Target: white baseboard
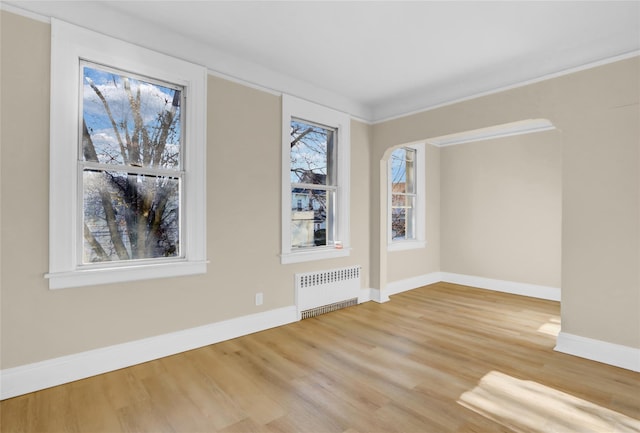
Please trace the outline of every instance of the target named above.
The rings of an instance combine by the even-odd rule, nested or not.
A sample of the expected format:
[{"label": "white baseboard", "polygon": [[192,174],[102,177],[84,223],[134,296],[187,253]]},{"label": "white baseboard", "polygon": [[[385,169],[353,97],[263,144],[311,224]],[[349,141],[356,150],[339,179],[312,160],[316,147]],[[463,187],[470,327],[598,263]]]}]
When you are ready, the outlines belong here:
[{"label": "white baseboard", "polygon": [[369,288],[361,288],[359,293],[358,300],[358,304],[370,301],[373,299],[372,294],[375,289]]},{"label": "white baseboard", "polygon": [[295,306],[290,306],[185,330],[116,345],[11,368],[0,371],[0,399],[5,399],[104,373],[212,344],[297,321],[297,311]]},{"label": "white baseboard", "polygon": [[561,301],[561,290],[560,288],[523,283],[465,275],[445,272],[441,272],[441,281],[451,283],[470,286],[485,289],[513,294],[543,299],[557,301]]},{"label": "white baseboard", "polygon": [[371,300],[378,303],[384,303],[390,301],[390,300],[389,296],[385,294],[385,292],[379,289],[372,288],[371,290],[370,288],[371,296]]},{"label": "white baseboard", "polygon": [[388,297],[392,295],[411,290],[427,285],[433,284],[442,281],[442,272],[433,272],[430,273],[410,278],[392,282],[387,284],[383,292],[384,296]]},{"label": "white baseboard", "polygon": [[560,332],[557,338],[557,343],[554,350],[564,353],[634,371],[640,373],[640,349],[579,336],[563,332]]},{"label": "white baseboard", "polygon": [[470,286],[490,290],[525,296],[557,301],[560,301],[560,289],[552,287],[509,281],[444,272],[434,272],[389,283],[384,290],[381,297],[383,299],[389,300],[389,296],[428,285],[440,282],[445,282]]}]

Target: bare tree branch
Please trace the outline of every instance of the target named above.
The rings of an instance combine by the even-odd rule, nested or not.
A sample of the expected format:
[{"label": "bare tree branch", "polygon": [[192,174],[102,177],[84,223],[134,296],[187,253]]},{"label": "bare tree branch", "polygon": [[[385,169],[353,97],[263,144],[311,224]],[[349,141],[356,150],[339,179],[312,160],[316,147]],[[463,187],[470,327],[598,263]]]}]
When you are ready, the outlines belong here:
[{"label": "bare tree branch", "polygon": [[313,127],[309,127],[294,139],[291,141],[291,145],[290,147],[292,148],[307,135],[313,131]]},{"label": "bare tree branch", "polygon": [[160,166],[169,135],[173,127],[174,122],[176,119],[176,113],[181,101],[181,92],[178,90],[174,90],[173,98],[172,100],[170,109],[160,114],[159,116],[161,120],[160,132],[156,147],[156,151],[153,162],[154,166]]},{"label": "bare tree branch", "polygon": [[[122,260],[129,259],[129,255],[125,246],[120,236],[117,225],[116,213],[109,192],[106,188],[99,188],[99,194],[104,211],[110,235],[118,256]],[[93,158],[97,159],[93,143],[88,131],[86,124],[83,119],[83,147],[85,154],[89,154]]]},{"label": "bare tree branch", "polygon": [[86,79],[90,86],[94,91],[101,101],[103,105],[108,116],[117,139],[125,164],[129,164],[129,158],[127,154],[121,137],[118,128],[111,111],[108,103],[106,99],[98,87],[94,83],[94,82],[86,76]]},{"label": "bare tree branch", "polygon": [[87,241],[91,245],[92,249],[96,254],[99,257],[100,261],[108,261],[110,260],[109,256],[106,252],[102,246],[97,240],[91,231],[86,223],[84,225],[84,236]]}]

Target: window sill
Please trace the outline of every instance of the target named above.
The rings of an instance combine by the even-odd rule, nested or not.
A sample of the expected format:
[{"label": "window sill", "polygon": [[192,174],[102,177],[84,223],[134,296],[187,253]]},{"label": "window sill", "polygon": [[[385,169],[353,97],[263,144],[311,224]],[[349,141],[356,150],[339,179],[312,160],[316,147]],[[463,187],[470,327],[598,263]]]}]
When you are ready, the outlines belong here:
[{"label": "window sill", "polygon": [[124,266],[115,268],[85,269],[66,272],[58,272],[45,274],[45,278],[49,279],[49,289],[59,289],[104,284],[128,282],[149,279],[173,277],[201,274],[206,273],[208,261],[181,261],[183,262],[160,263],[130,266]]},{"label": "window sill", "polygon": [[316,250],[295,252],[285,253],[281,255],[281,264],[285,264],[296,263],[319,260],[344,257],[349,257],[351,248],[344,248],[340,249],[334,248],[323,248]]},{"label": "window sill", "polygon": [[388,244],[387,250],[391,252],[396,251],[400,251],[417,249],[426,248],[426,241],[422,240],[423,241],[415,240],[409,240],[407,241],[398,241]]}]

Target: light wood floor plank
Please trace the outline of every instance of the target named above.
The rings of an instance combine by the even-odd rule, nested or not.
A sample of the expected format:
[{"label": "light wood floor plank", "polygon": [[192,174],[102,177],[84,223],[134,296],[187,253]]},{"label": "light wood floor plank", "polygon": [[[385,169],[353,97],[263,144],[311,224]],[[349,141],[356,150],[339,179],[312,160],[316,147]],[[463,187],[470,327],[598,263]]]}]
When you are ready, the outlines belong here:
[{"label": "light wood floor plank", "polygon": [[5,432],[95,433],[137,432],[304,433],[426,432],[443,433],[540,433],[555,432],[640,433],[640,374],[552,351],[560,324],[558,303],[444,283],[440,283],[392,296],[389,303],[379,304],[371,302],[203,348],[0,402],[0,431]]}]

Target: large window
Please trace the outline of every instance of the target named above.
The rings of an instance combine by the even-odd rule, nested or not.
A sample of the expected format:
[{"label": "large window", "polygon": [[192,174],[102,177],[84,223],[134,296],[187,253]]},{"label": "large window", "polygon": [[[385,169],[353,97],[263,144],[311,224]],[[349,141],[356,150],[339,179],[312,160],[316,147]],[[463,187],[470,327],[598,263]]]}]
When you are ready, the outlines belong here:
[{"label": "large window", "polygon": [[80,263],[85,264],[104,262],[155,259],[163,257],[183,257],[180,246],[182,198],[180,191],[183,183],[182,160],[183,149],[181,113],[184,88],[170,83],[153,82],[147,78],[134,77],[128,73],[81,62],[82,132],[80,139],[78,181],[82,186],[82,235],[83,243]]},{"label": "large window", "polygon": [[204,68],[64,23],[52,20],[52,33],[50,256],[50,288],[58,288],[200,273],[206,272],[205,243],[205,122],[206,72]]},{"label": "large window", "polygon": [[393,150],[388,161],[388,168],[389,186],[388,193],[389,199],[388,214],[389,250],[419,248],[424,247],[424,144],[420,143],[399,147]]},{"label": "large window", "polygon": [[335,141],[336,130],[332,128],[316,125],[294,118],[291,122],[290,163],[292,210],[291,211],[291,249],[302,249],[316,246],[335,245],[336,235],[335,207],[337,188],[335,162]]},{"label": "large window", "polygon": [[349,239],[348,203],[349,185],[349,117],[344,114],[304,101],[285,95],[283,99],[283,229],[282,262],[288,263],[348,255]]}]

